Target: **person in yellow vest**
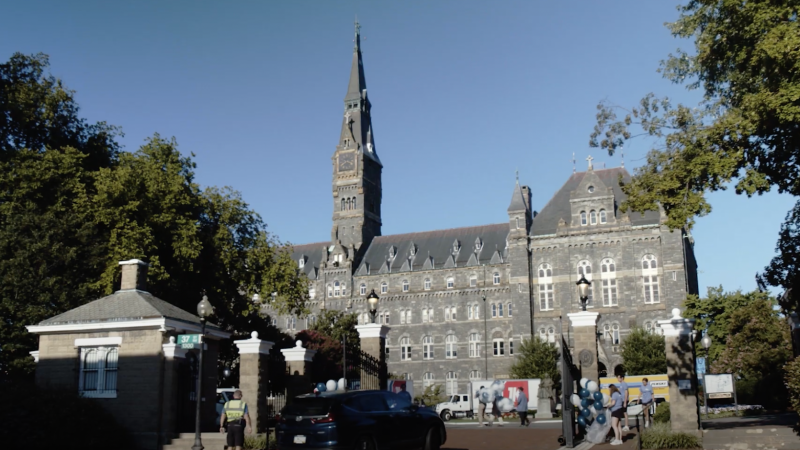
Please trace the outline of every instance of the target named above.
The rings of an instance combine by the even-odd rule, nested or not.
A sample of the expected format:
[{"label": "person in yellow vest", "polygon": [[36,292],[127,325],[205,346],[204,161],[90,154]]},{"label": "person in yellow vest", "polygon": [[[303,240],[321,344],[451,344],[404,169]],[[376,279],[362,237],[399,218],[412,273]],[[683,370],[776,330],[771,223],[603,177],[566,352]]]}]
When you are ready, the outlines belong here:
[{"label": "person in yellow vest", "polygon": [[252,432],[250,419],[247,404],[242,399],[242,394],[241,390],[236,390],[233,395],[233,400],[226,402],[220,419],[220,433],[225,432],[225,424],[226,418],[228,423],[227,432],[227,448],[235,448],[235,450],[242,450],[244,443],[244,433],[246,428],[248,434]]}]

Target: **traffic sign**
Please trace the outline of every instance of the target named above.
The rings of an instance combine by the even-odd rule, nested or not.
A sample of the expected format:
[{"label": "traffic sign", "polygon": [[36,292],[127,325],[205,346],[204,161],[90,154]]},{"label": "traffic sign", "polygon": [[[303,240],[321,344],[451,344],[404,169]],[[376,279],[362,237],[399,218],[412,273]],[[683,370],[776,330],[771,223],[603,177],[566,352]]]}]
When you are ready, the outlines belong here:
[{"label": "traffic sign", "polygon": [[[187,334],[183,335],[176,336],[178,337],[177,343],[181,345],[181,348],[187,348],[182,345],[189,344],[193,345],[195,344],[199,344],[203,342],[201,335],[197,334]],[[188,347],[193,348],[195,347]]]}]

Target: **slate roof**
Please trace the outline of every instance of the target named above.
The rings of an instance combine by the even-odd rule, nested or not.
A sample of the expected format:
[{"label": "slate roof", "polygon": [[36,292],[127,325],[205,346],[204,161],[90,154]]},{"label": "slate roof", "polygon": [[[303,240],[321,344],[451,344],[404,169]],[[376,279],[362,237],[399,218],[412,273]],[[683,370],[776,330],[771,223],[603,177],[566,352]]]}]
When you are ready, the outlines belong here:
[{"label": "slate roof", "polygon": [[308,244],[298,245],[293,246],[293,250],[292,257],[297,264],[302,256],[305,260],[303,269],[300,269],[311,279],[317,279],[319,271],[320,264],[323,260],[323,258],[327,259],[327,252],[324,251],[326,247],[330,246],[331,242],[320,242]]},{"label": "slate roof", "polygon": [[154,296],[147,292],[135,290],[118,291],[113,294],[91,302],[40,322],[39,325],[49,325],[106,322],[149,319],[162,317],[179,320],[191,323],[200,323],[200,318],[169,303]]},{"label": "slate roof", "polygon": [[[367,264],[371,275],[381,273],[426,270],[432,267],[425,261],[433,257],[433,268],[476,266],[492,263],[499,263],[505,260],[506,240],[509,233],[509,223],[496,224],[384,236],[375,237],[367,250],[357,271],[357,275],[367,275]],[[457,239],[461,248],[454,256],[453,252],[454,244]],[[475,244],[480,238],[481,250],[475,253]],[[409,261],[413,244],[415,253],[413,260]],[[390,247],[396,256],[390,260]]]},{"label": "slate roof", "polygon": [[527,211],[528,207],[526,203],[520,186],[518,181],[517,181],[513,192],[511,201],[509,206],[507,210],[508,212]]},{"label": "slate roof", "polygon": [[[576,189],[583,179],[587,172],[579,172],[573,174],[551,199],[538,215],[534,218],[530,234],[534,236],[556,234],[559,220],[563,218],[569,225],[571,218],[570,193]],[[615,218],[620,219],[622,215],[617,208],[627,197],[622,191],[618,181],[618,176],[622,175],[624,181],[629,181],[631,177],[625,168],[612,168],[593,171],[607,186],[612,187],[617,205],[614,210]],[[628,215],[633,226],[659,223],[660,215],[659,211],[648,211],[643,214],[629,211]]]}]

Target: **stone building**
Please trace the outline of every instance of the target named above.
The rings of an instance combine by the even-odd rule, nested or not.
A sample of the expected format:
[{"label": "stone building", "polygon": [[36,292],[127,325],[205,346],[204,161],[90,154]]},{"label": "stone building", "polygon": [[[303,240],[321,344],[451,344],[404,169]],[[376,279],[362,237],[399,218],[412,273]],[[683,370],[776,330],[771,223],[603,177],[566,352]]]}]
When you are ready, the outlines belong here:
[{"label": "stone building", "polygon": [[623,370],[619,345],[634,325],[656,331],[656,320],[667,318],[671,309],[680,306],[688,293],[698,293],[697,274],[691,238],[684,229],[671,232],[663,225],[663,211],[623,214],[618,207],[625,198],[617,178],[630,179],[625,167],[593,170],[590,157],[587,171],[572,174],[539,213],[533,210],[530,187],[517,184],[512,188],[507,217],[489,218],[490,225],[381,236],[381,176],[383,167],[376,149],[357,26],[351,69],[339,141],[332,157],[333,224],[329,241],[295,246],[292,253],[300,268],[310,278],[309,293],[313,313],[307,318],[275,317],[276,325],[289,332],[303,330],[322,308],[358,313],[361,323],[368,321],[366,297],[373,289],[380,297],[378,321],[391,327],[387,344],[389,372],[414,380],[416,392],[431,384],[444,384],[448,393],[465,392],[469,379],[507,378],[516,346],[533,335],[560,345],[562,334],[569,343],[571,330],[566,314],[580,309],[575,283],[583,275],[593,283],[588,308],[600,313],[598,358],[601,373]]},{"label": "stone building", "polygon": [[[70,389],[96,401],[122,425],[130,431],[137,448],[158,449],[181,432],[194,432],[198,350],[183,349],[174,341],[177,334],[199,334],[201,330],[200,318],[151,295],[146,288],[147,264],[138,260],[121,261],[122,279],[119,291],[28,327],[28,331],[39,335],[39,349],[31,353],[37,364],[35,378],[37,386]],[[214,424],[217,378],[217,357],[219,340],[229,338],[231,334],[209,324],[206,329],[203,390],[201,398],[204,403],[201,420],[203,431],[218,430]]]}]

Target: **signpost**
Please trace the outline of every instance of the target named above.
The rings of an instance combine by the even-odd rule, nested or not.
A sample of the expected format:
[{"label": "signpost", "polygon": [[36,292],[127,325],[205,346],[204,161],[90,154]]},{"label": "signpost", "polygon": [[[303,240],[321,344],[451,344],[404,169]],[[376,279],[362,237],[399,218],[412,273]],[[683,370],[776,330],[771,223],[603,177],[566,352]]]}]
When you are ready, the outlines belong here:
[{"label": "signpost", "polygon": [[733,397],[736,412],[738,415],[738,402],[736,394],[735,381],[733,374],[706,374],[704,382],[705,386],[704,393],[706,405],[706,414],[708,414],[708,407],[707,405],[708,399],[725,398],[729,398]]},{"label": "signpost", "polygon": [[187,334],[177,336],[177,344],[179,344],[182,349],[199,349],[203,342],[201,334]]}]

